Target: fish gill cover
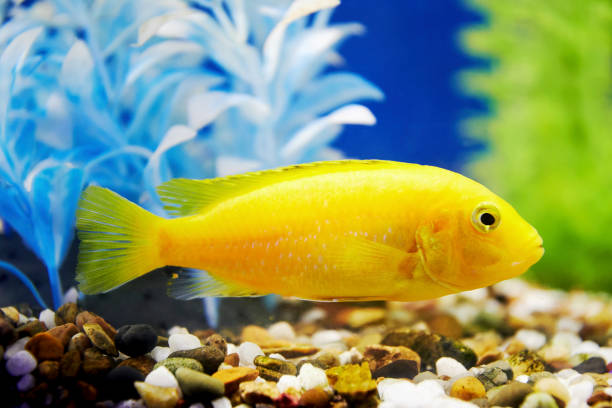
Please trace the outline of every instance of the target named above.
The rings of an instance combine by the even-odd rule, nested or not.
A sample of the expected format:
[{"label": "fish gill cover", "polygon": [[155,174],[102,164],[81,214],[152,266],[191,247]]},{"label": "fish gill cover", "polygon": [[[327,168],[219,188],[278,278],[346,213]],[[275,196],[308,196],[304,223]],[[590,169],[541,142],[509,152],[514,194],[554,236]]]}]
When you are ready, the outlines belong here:
[{"label": "fish gill cover", "polygon": [[[331,0],[133,0],[95,1],[60,0],[52,1],[11,1],[0,4],[0,171],[0,215],[46,265],[55,308],[62,304],[62,288],[58,270],[73,238],[74,216],[80,192],[89,183],[108,187],[160,214],[162,210],[154,189],[158,184],[174,177],[203,178],[294,163],[341,157],[341,153],[328,147],[346,124],[373,125],[376,119],[367,108],[352,101],[383,98],[381,90],[359,76],[329,65],[342,65],[337,49],[348,36],[359,34],[365,29],[358,23],[328,24],[332,11],[340,2]],[[28,277],[10,264],[0,261],[0,265],[17,276],[32,292],[42,306],[46,304]]]},{"label": "fish gill cover", "polygon": [[465,50],[472,55],[491,59],[490,69],[473,69],[462,74],[462,85],[469,94],[487,97],[491,107],[492,115],[471,117],[464,125],[467,135],[490,143],[490,151],[476,160],[471,169],[475,176],[514,204],[527,220],[537,227],[544,240],[547,253],[532,270],[531,276],[555,286],[612,291],[612,235],[609,230],[612,223],[612,98],[612,2],[608,0],[562,0],[503,2],[471,0],[467,3],[486,17],[486,23],[466,28],[461,37]]}]

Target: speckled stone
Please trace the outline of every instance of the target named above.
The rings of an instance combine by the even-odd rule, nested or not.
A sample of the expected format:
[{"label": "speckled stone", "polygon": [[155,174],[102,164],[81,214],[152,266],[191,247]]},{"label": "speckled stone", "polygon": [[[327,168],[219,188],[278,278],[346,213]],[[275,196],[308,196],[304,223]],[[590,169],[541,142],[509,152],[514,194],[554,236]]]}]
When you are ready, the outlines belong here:
[{"label": "speckled stone", "polygon": [[421,358],[416,352],[406,347],[399,346],[370,345],[365,348],[363,355],[368,362],[370,368],[373,372],[397,360],[408,360],[414,362],[414,369],[416,372],[414,375],[420,370]]},{"label": "speckled stone", "polygon": [[204,346],[209,346],[218,348],[225,356],[227,353],[227,344],[224,338],[220,335],[216,333],[207,337],[204,342]]},{"label": "speckled stone", "polygon": [[452,384],[450,392],[450,396],[456,398],[461,399],[465,401],[469,401],[476,398],[482,398],[486,396],[486,391],[484,386],[477,378],[470,376],[466,376],[468,377],[459,378]]},{"label": "speckled stone", "polygon": [[237,353],[233,353],[226,355],[224,359],[224,364],[226,364],[234,367],[238,367],[240,359],[239,354]]},{"label": "speckled stone", "polygon": [[296,375],[298,371],[296,366],[290,362],[272,358],[265,356],[257,356],[253,362],[259,371],[259,375],[264,379],[274,381],[278,381],[282,375]]},{"label": "speckled stone", "polygon": [[224,383],[220,379],[212,377],[199,371],[196,371],[185,367],[181,367],[177,369],[175,374],[181,389],[185,396],[190,398],[207,399],[222,396],[226,390],[224,387]]},{"label": "speckled stone", "polygon": [[436,361],[442,357],[449,357],[455,359],[468,369],[474,366],[477,360],[476,354],[468,347],[458,341],[450,339],[444,336],[420,331],[402,329],[393,331],[387,334],[381,342],[381,344],[391,346],[404,346],[416,352],[421,358],[421,369],[426,370],[433,371]]},{"label": "speckled stone", "polygon": [[195,359],[182,357],[175,357],[171,358],[168,358],[159,362],[154,365],[153,370],[160,366],[164,366],[170,371],[174,374],[178,368],[183,367],[188,368],[195,371],[203,372],[203,367],[201,363]]},{"label": "speckled stone", "polygon": [[25,344],[25,349],[31,352],[39,361],[44,360],[56,360],[60,359],[64,352],[64,346],[59,340],[47,332],[43,332],[35,335]]},{"label": "speckled stone", "polygon": [[203,371],[209,375],[217,371],[220,364],[224,361],[225,357],[224,353],[219,348],[211,346],[204,346],[193,349],[176,351],[169,354],[169,358],[180,357],[191,358],[200,362],[203,367]]},{"label": "speckled stone", "polygon": [[149,374],[153,369],[156,363],[154,359],[148,355],[141,355],[143,356],[134,357],[123,360],[118,366],[129,366],[134,368],[138,370],[145,376]]},{"label": "speckled stone", "polygon": [[83,326],[83,330],[93,345],[105,353],[112,356],[118,356],[118,352],[114,343],[112,339],[103,329],[99,324],[95,323],[84,323]]},{"label": "speckled stone", "polygon": [[38,374],[40,377],[48,381],[52,381],[56,380],[59,376],[60,370],[60,362],[52,360],[47,360],[40,363],[37,368]]},{"label": "speckled stone", "polygon": [[85,333],[80,332],[72,336],[72,337],[69,341],[68,347],[68,351],[75,350],[81,353],[83,353],[85,349],[89,348],[92,346],[91,342]]},{"label": "speckled stone", "polygon": [[501,368],[497,367],[486,367],[483,372],[477,375],[478,380],[483,384],[486,390],[502,385],[508,382],[508,378],[505,372]]},{"label": "speckled stone", "polygon": [[335,391],[349,400],[365,399],[367,395],[373,393],[376,389],[376,381],[372,379],[368,363],[365,362],[360,365],[348,365],[330,368],[326,372],[330,384]]},{"label": "speckled stone", "polygon": [[545,371],[546,365],[543,359],[533,351],[524,350],[511,356],[508,360],[508,362],[511,366],[515,377],[523,374],[528,375],[536,372]]},{"label": "speckled stone", "polygon": [[180,399],[180,397],[178,389],[173,387],[161,387],[145,383],[145,382],[138,381],[133,384],[138,393],[145,403],[148,408],[172,408],[176,407]]},{"label": "speckled stone", "polygon": [[79,312],[78,306],[74,303],[66,303],[59,308],[55,313],[55,321],[56,327],[67,323],[75,323],[76,317]]},{"label": "speckled stone", "polygon": [[245,403],[253,405],[258,404],[272,404],[277,397],[281,396],[275,382],[265,381],[246,381],[239,384],[239,394],[241,398]]},{"label": "speckled stone", "polygon": [[27,337],[25,336],[31,337],[38,333],[46,331],[47,329],[45,325],[37,319],[28,322],[16,328],[16,330],[18,337]]}]

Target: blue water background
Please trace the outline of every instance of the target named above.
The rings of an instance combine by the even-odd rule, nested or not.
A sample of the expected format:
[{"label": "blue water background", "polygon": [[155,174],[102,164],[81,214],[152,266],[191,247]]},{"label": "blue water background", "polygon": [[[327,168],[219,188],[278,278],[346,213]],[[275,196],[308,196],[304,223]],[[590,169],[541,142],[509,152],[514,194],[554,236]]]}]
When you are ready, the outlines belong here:
[{"label": "blue water background", "polygon": [[334,13],[333,20],[340,22],[358,21],[364,24],[367,30],[363,36],[350,39],[340,50],[350,70],[359,73],[382,89],[386,97],[383,102],[365,103],[374,113],[378,121],[374,127],[348,126],[334,144],[350,157],[387,159],[435,165],[460,171],[472,154],[483,149],[483,145],[461,137],[458,126],[461,119],[474,112],[486,110],[485,102],[462,95],[456,83],[456,75],[460,70],[476,66],[484,66],[487,62],[467,57],[460,48],[457,39],[458,31],[467,25],[483,21],[483,17],[468,9],[463,2],[451,0],[433,1],[424,0],[371,2],[362,0],[344,0]]}]

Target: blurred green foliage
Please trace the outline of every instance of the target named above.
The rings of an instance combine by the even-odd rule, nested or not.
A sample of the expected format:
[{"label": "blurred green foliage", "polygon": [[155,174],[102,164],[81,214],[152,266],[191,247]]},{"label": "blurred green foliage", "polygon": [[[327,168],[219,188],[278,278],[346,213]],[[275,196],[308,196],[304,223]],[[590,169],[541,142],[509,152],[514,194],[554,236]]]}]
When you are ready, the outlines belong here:
[{"label": "blurred green foliage", "polygon": [[470,0],[468,5],[486,16],[483,24],[469,27],[461,33],[461,44],[469,55],[491,59],[491,68],[464,71],[460,78],[462,87],[468,94],[483,97],[490,102],[491,114],[473,116],[464,122],[466,135],[488,142],[489,151],[475,160],[469,169],[472,175],[508,200],[543,236],[546,255],[527,275],[543,282],[564,288],[580,288],[612,291],[612,0],[516,0],[512,1]]}]

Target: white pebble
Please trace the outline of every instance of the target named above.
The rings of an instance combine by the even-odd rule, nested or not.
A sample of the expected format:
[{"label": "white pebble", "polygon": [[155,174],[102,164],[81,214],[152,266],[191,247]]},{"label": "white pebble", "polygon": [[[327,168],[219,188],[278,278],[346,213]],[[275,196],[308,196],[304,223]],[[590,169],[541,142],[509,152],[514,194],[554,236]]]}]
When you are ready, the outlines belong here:
[{"label": "white pebble", "polygon": [[286,361],[286,359],[282,354],[276,353],[272,353],[268,356],[271,358],[277,359],[279,360]]},{"label": "white pebble", "polygon": [[63,304],[70,303],[77,303],[79,295],[79,293],[77,289],[73,286],[72,286],[64,293],[63,298]]},{"label": "white pebble", "polygon": [[169,346],[172,351],[190,350],[201,347],[202,345],[200,339],[196,336],[191,334],[178,333],[170,335],[168,341]]},{"label": "white pebble", "polygon": [[30,339],[31,338],[27,336],[18,340],[6,348],[4,355],[4,358],[8,360],[10,358],[20,351],[21,351],[25,349],[25,345]]},{"label": "white pebble", "polygon": [[230,400],[226,397],[221,397],[211,401],[211,404],[213,408],[232,408],[232,405]]},{"label": "white pebble", "polygon": [[309,363],[305,363],[301,368],[298,376],[297,377],[301,385],[304,390],[309,390],[318,387],[324,387],[328,385],[327,377],[324,370],[314,366]]},{"label": "white pebble", "polygon": [[458,375],[466,372],[467,370],[463,365],[454,359],[449,357],[442,357],[436,361],[436,371],[438,376],[445,375],[449,377],[454,377]]},{"label": "white pebble", "polygon": [[25,324],[28,323],[29,319],[29,318],[21,313],[19,313],[18,317],[18,321],[17,325],[20,326]]},{"label": "white pebble", "polygon": [[582,404],[592,395],[594,384],[589,381],[581,381],[577,383],[569,386],[570,397],[571,395],[570,401],[568,405],[572,405],[574,404],[578,405]]},{"label": "white pebble", "polygon": [[402,402],[407,396],[416,392],[416,385],[406,380],[387,378],[378,383],[377,388],[380,399],[386,402]]},{"label": "white pebble", "polygon": [[164,366],[161,366],[151,371],[145,378],[145,383],[161,387],[174,388],[180,389],[178,382],[174,375]]},{"label": "white pebble", "polygon": [[13,376],[21,376],[27,374],[31,372],[35,369],[37,365],[37,361],[35,357],[29,352],[25,350],[21,350],[7,360],[6,365],[6,369],[9,374]]},{"label": "white pebble", "polygon": [[39,315],[39,320],[44,323],[48,330],[49,329],[56,327],[55,320],[55,312],[49,309],[44,309]]},{"label": "white pebble", "polygon": [[331,344],[338,343],[342,341],[342,337],[341,333],[335,330],[321,330],[313,334],[311,341],[314,347],[322,347]]},{"label": "white pebble", "polygon": [[227,355],[231,354],[236,353],[238,352],[238,348],[235,344],[231,343],[227,343]]},{"label": "white pebble", "polygon": [[192,404],[188,407],[191,408],[205,408],[204,404],[203,404],[199,402],[197,403]]},{"label": "white pebble", "polygon": [[526,329],[521,329],[515,334],[515,338],[525,345],[529,350],[537,350],[541,348],[546,342],[546,336],[538,331]]},{"label": "white pebble", "polygon": [[168,336],[170,336],[174,334],[189,334],[189,332],[187,328],[180,326],[172,326],[168,331]]},{"label": "white pebble", "polygon": [[301,320],[302,323],[313,323],[317,321],[325,319],[327,315],[326,311],[320,308],[315,307],[309,310],[302,315]]},{"label": "white pebble", "polygon": [[416,385],[418,395],[426,399],[427,400],[431,400],[439,396],[444,396],[444,389],[442,385],[440,380],[435,380],[425,380]]},{"label": "white pebble", "polygon": [[172,352],[172,350],[168,347],[155,346],[151,351],[150,354],[153,359],[157,362],[159,362],[165,360]]},{"label": "white pebble", "polygon": [[350,350],[342,352],[338,357],[339,359],[340,365],[344,365],[357,363],[361,361],[363,359],[363,355],[354,347],[350,349]]},{"label": "white pebble", "polygon": [[23,375],[16,385],[18,390],[22,392],[28,391],[34,387],[36,382],[35,377],[31,374],[27,374]]},{"label": "white pebble", "polygon": [[271,325],[268,329],[269,334],[276,339],[292,341],[295,340],[296,335],[291,325],[285,321],[281,321]]},{"label": "white pebble", "polygon": [[254,361],[255,357],[259,356],[264,354],[260,347],[256,344],[251,342],[242,342],[238,348],[238,352],[240,359],[239,366],[245,366],[254,367]]},{"label": "white pebble", "polygon": [[566,332],[564,331],[575,333],[579,332],[583,328],[583,324],[579,321],[569,317],[560,317],[557,322],[557,331],[560,332]]},{"label": "white pebble", "polygon": [[598,353],[606,362],[606,364],[609,364],[612,360],[612,347],[600,347]]},{"label": "white pebble", "polygon": [[281,393],[285,393],[288,389],[292,388],[299,391],[301,389],[301,385],[300,381],[297,376],[291,375],[282,375],[279,380],[277,384],[277,388]]},{"label": "white pebble", "polygon": [[558,346],[566,348],[568,351],[578,346],[582,341],[580,337],[574,333],[568,332],[557,332],[552,338],[550,342],[552,346]]},{"label": "white pebble", "polygon": [[528,375],[523,374],[516,377],[515,380],[516,381],[523,383],[528,383],[529,379],[530,379],[529,375]]},{"label": "white pebble", "polygon": [[597,354],[599,350],[599,345],[592,341],[588,340],[579,344],[572,349],[572,355],[581,354]]}]

